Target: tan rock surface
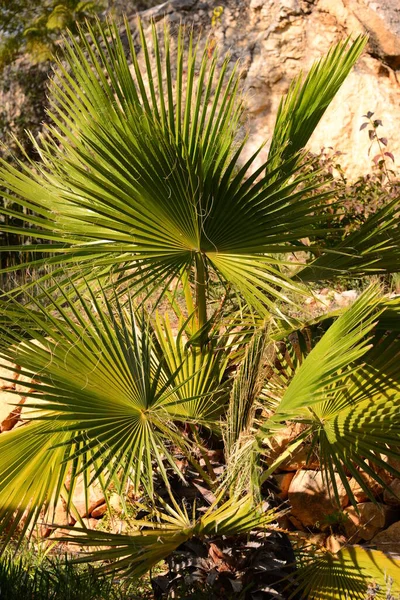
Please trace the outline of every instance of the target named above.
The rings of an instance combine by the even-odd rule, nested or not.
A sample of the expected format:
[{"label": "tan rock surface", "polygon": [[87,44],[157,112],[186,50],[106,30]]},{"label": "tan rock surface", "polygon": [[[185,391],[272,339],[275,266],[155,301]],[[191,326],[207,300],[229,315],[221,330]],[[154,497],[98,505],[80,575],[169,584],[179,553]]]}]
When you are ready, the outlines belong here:
[{"label": "tan rock surface", "polygon": [[[357,481],[355,478],[351,478],[349,482],[350,487],[355,498],[358,504],[359,503],[370,501],[370,499],[367,494]],[[374,496],[375,497],[382,493],[383,487],[371,477],[365,473],[360,474],[366,485]]]},{"label": "tan rock surface", "polygon": [[[2,359],[0,362],[0,390],[15,389],[15,381],[19,375],[14,369],[14,365],[8,361]],[[14,381],[10,382],[5,379],[13,379]]]},{"label": "tan rock surface", "polygon": [[393,553],[400,556],[400,521],[398,521],[389,526],[388,528],[374,536],[370,543],[375,546],[377,549],[387,553]]},{"label": "tan rock surface", "polygon": [[309,470],[299,470],[293,479],[289,488],[288,496],[291,507],[291,515],[305,527],[317,527],[321,529],[326,529],[329,525],[329,517],[334,514],[347,505],[348,501],[348,497],[339,476],[335,475],[338,492],[340,501],[338,505],[334,497],[333,488],[329,488],[323,480],[321,472]]},{"label": "tan rock surface", "polygon": [[0,430],[1,432],[10,430],[19,419],[19,415],[21,408],[14,405],[18,405],[21,399],[18,395],[9,391],[0,391]]},{"label": "tan rock surface", "polygon": [[296,449],[291,455],[280,464],[279,470],[292,472],[301,469],[307,469],[316,470],[320,467],[319,461],[314,452],[308,444],[303,444]]},{"label": "tan rock surface", "polygon": [[285,500],[288,498],[288,493],[291,482],[294,476],[294,472],[285,473],[274,475],[274,477],[280,490],[278,494],[277,494],[280,499]]},{"label": "tan rock surface", "polygon": [[341,535],[332,534],[327,537],[325,542],[325,546],[328,551],[333,553],[335,554],[345,545],[347,541],[345,537]]},{"label": "tan rock surface", "polygon": [[93,510],[91,512],[91,517],[97,519],[98,519],[105,515],[107,511],[107,505],[105,504],[101,504]]},{"label": "tan rock surface", "polygon": [[400,479],[394,479],[389,486],[390,491],[386,488],[383,495],[383,499],[386,504],[396,507],[400,507]]},{"label": "tan rock surface", "polygon": [[[226,0],[222,3],[223,11],[216,25],[211,28],[212,12],[216,3],[212,0],[172,0],[142,13],[145,19],[155,18],[158,22],[165,15],[174,25],[181,20],[203,28],[202,41],[210,30],[220,52],[230,51],[234,60],[241,59],[249,118],[247,125],[250,131],[250,142],[246,154],[250,155],[259,144],[271,138],[273,126],[281,95],[287,92],[290,82],[300,71],[309,69],[313,61],[325,54],[332,44],[351,35],[368,32],[370,39],[368,48],[322,120],[309,144],[310,149],[318,153],[322,147],[332,146],[343,152],[341,163],[352,177],[369,171],[372,157],[367,155],[370,143],[365,131],[359,131],[363,114],[370,110],[383,121],[382,135],[388,138],[397,163],[400,159],[400,138],[397,125],[400,121],[400,85],[397,71],[400,67],[400,13],[394,0],[237,0]],[[135,24],[135,15],[129,20]],[[267,149],[259,158],[265,158]]]},{"label": "tan rock surface", "polygon": [[[14,406],[9,414],[6,418],[1,421],[0,426],[0,431],[4,432],[12,430],[17,424],[20,421],[22,409],[25,402],[25,398],[17,396],[18,395],[9,394],[10,396],[14,396],[14,403],[18,401],[18,406]],[[0,403],[3,396],[0,393]]]},{"label": "tan rock surface", "polygon": [[393,510],[389,507],[382,504],[369,502],[357,504],[358,514],[354,506],[347,507],[344,511],[348,518],[344,524],[346,534],[349,539],[350,543],[356,543],[362,540],[366,541],[370,540],[382,529],[390,524],[394,520],[395,516]]},{"label": "tan rock surface", "polygon": [[[86,517],[92,513],[98,506],[105,503],[105,497],[99,485],[95,483],[90,486],[88,494],[89,494],[88,503],[88,510],[86,510],[85,488],[83,478],[82,476],[79,476],[72,497],[72,502],[75,508],[81,517]],[[66,484],[67,490],[69,487],[68,478]]]}]

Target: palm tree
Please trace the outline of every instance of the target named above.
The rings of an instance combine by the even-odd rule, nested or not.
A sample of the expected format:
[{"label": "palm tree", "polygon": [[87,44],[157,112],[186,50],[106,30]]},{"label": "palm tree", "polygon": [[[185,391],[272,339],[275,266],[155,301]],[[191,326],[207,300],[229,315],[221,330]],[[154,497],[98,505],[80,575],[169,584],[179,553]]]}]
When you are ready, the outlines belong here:
[{"label": "palm tree", "polygon": [[[294,584],[288,549],[284,561],[276,559],[285,539],[270,532],[278,511],[264,504],[264,486],[287,455],[307,439],[318,448],[324,477],[335,485],[337,472],[355,504],[347,477],[349,472],[371,497],[360,470],[385,486],[378,467],[397,473],[383,457],[399,457],[399,383],[398,352],[399,302],[385,302],[376,286],[370,287],[348,310],[310,321],[299,305],[309,282],[399,271],[397,201],[391,202],[332,248],[326,207],[333,199],[320,188],[322,180],[304,167],[304,146],[363,49],[366,38],[342,41],[303,78],[298,76],[281,102],[267,160],[254,169],[259,150],[242,165],[244,99],[240,92],[240,70],[206,46],[201,50],[192,33],[180,28],[177,41],[152,27],[151,44],[139,22],[140,53],[136,52],[133,34],[127,29],[124,39],[112,22],[105,30],[99,24],[67,39],[51,87],[48,134],[35,143],[42,161],[0,165],[4,196],[29,212],[24,218],[29,227],[6,226],[5,231],[42,238],[43,244],[13,247],[13,251],[47,254],[54,273],[34,282],[42,291],[34,297],[31,284],[24,285],[25,304],[17,302],[21,289],[3,296],[0,306],[0,356],[35,378],[27,393],[28,424],[0,437],[0,521],[5,543],[14,536],[24,515],[20,538],[44,515],[50,520],[60,494],[71,509],[75,482],[82,474],[87,489],[96,479],[106,493],[112,485],[124,502],[128,483],[147,499],[147,518],[135,521],[128,536],[80,530],[79,544],[100,548],[84,560],[113,560],[105,566],[138,577],[166,558],[176,573],[179,556],[199,548],[189,585],[200,579],[202,554],[217,546],[232,580],[232,592],[265,597],[364,598],[370,577],[381,583],[398,572],[398,562],[363,548],[346,547],[335,555],[300,556]],[[278,459],[269,452],[268,441],[289,422],[302,423],[302,431]],[[191,507],[175,498],[174,480],[190,483],[194,473],[208,492]],[[251,568],[244,558],[256,546],[265,566],[254,575],[258,588],[247,590],[244,572]],[[216,473],[206,451],[209,435],[224,447],[223,474]],[[227,565],[226,539],[235,547],[239,563]],[[191,467],[184,474],[176,463],[178,452]],[[22,214],[10,207],[1,211],[9,218]],[[42,266],[44,258],[25,263],[31,269]],[[165,593],[176,584],[168,577]],[[275,560],[266,545],[275,545]],[[171,313],[179,325],[170,325]]]}]

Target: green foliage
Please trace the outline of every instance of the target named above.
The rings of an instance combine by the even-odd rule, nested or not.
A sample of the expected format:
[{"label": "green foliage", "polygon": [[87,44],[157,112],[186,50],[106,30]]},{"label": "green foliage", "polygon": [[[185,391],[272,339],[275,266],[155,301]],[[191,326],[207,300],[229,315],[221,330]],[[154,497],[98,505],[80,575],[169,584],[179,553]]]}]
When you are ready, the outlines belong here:
[{"label": "green foliage", "polygon": [[[243,165],[242,105],[239,70],[180,27],[177,42],[152,24],[150,40],[138,22],[139,51],[127,29],[128,56],[118,27],[112,21],[104,28],[98,23],[68,37],[56,63],[56,74],[50,85],[50,110],[46,136],[32,142],[38,158],[0,162],[0,180],[4,190],[3,231],[28,241],[9,248],[9,252],[30,252],[24,269],[51,267],[55,271],[2,296],[0,304],[0,359],[17,365],[35,382],[27,384],[26,424],[0,437],[0,529],[6,542],[18,535],[20,540],[39,519],[51,520],[60,494],[72,510],[73,486],[82,475],[86,491],[96,479],[105,493],[114,488],[124,502],[129,484],[143,497],[136,507],[145,515],[132,521],[126,534],[72,528],[63,539],[91,549],[76,562],[99,561],[102,571],[121,571],[138,578],[163,559],[171,562],[162,598],[169,594],[178,553],[207,553],[196,557],[191,582],[193,594],[201,584],[206,565],[210,572],[225,563],[244,599],[267,588],[283,599],[282,563],[294,584],[311,598],[335,598],[346,588],[351,599],[366,593],[371,579],[382,582],[387,564],[395,576],[400,564],[363,549],[347,548],[335,555],[318,555],[294,573],[292,550],[281,535],[283,558],[265,545],[276,515],[267,502],[264,484],[282,461],[308,438],[319,452],[324,478],[334,484],[337,471],[354,503],[346,475],[349,471],[363,488],[361,469],[382,484],[379,467],[398,474],[383,458],[399,459],[399,301],[383,301],[379,287],[370,286],[350,308],[307,323],[298,299],[308,293],[307,282],[400,270],[398,204],[395,198],[342,236],[332,236],[330,207],[333,192],[305,156],[303,147],[365,45],[365,37],[340,43],[303,78],[296,79],[280,106],[268,159],[256,170],[254,166],[259,150]],[[303,425],[300,433],[276,459],[269,452],[273,437],[290,422]],[[243,576],[231,563],[240,556],[256,578]],[[214,443],[226,458],[216,469],[209,455]],[[62,27],[64,11],[53,12],[45,27]],[[380,562],[373,573],[358,564]],[[175,497],[177,482],[183,484],[182,502]],[[15,265],[2,269],[3,274],[16,272]],[[216,289],[224,294],[218,305],[215,301]],[[19,304],[19,293],[24,292],[28,302]],[[28,243],[33,236],[43,242]]]},{"label": "green foliage", "polygon": [[0,33],[1,37],[0,52],[0,69],[14,60],[18,54],[28,53],[33,63],[43,62],[52,58],[61,34],[68,30],[76,33],[77,23],[92,18],[106,8],[106,3],[81,0],[16,0],[11,3],[3,0],[0,5]]},{"label": "green foliage", "polygon": [[27,548],[17,557],[10,552],[0,560],[0,567],[1,595],[8,600],[72,600],[122,600],[126,598],[131,600],[147,598],[151,600],[152,596],[150,583],[138,582],[134,584],[97,573],[91,566],[76,566],[66,557],[38,557],[33,554],[33,550]]}]

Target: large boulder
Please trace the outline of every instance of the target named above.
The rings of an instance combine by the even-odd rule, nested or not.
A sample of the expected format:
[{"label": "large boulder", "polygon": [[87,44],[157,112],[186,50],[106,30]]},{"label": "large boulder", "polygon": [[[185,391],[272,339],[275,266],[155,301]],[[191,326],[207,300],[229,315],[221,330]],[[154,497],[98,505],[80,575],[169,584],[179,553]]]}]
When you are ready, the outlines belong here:
[{"label": "large boulder", "polygon": [[396,478],[390,484],[388,489],[385,489],[383,496],[384,502],[389,505],[400,508],[400,479]]},{"label": "large boulder", "polygon": [[379,503],[365,502],[357,505],[357,508],[351,506],[345,509],[347,519],[344,524],[346,534],[351,543],[356,543],[362,540],[366,541],[370,540],[382,529],[390,524],[395,518],[395,512],[389,507]]},{"label": "large boulder", "polygon": [[371,544],[376,546],[377,549],[382,551],[386,553],[393,553],[400,556],[400,521],[394,523],[384,530],[375,535],[371,541]]},{"label": "large boulder", "polygon": [[[221,54],[229,50],[233,60],[240,59],[249,118],[247,124],[250,134],[247,156],[251,154],[260,143],[271,138],[274,123],[281,96],[288,91],[289,83],[301,70],[307,71],[315,59],[320,58],[337,41],[362,33],[369,33],[369,42],[367,49],[324,117],[310,142],[309,148],[317,153],[324,147],[332,146],[344,153],[339,160],[349,176],[354,177],[371,169],[371,157],[368,153],[370,142],[365,130],[359,131],[363,115],[371,110],[383,122],[382,135],[388,139],[396,160],[400,153],[400,140],[397,124],[400,120],[400,87],[396,71],[400,68],[400,12],[392,0],[228,0],[220,3],[223,10],[219,17],[212,16],[216,5],[214,0],[171,0],[142,13],[145,21],[165,19],[174,25],[180,22],[194,23],[196,29],[202,28],[202,44],[206,43],[208,32]],[[132,15],[130,21],[134,27],[136,16]],[[267,148],[260,156],[260,160],[266,156]]]},{"label": "large boulder", "polygon": [[[354,478],[350,478],[349,485],[357,503],[367,502],[371,499],[366,492],[364,487],[361,487],[357,480]],[[365,486],[369,489],[370,493],[375,497],[381,494],[383,490],[383,486],[381,485],[369,475],[364,472],[360,472],[360,476],[364,482]]]},{"label": "large boulder", "polygon": [[303,528],[314,527],[323,530],[329,527],[335,514],[339,514],[342,508],[348,504],[348,497],[345,489],[340,479],[339,475],[335,474],[335,478],[338,494],[338,502],[334,494],[333,486],[328,484],[324,480],[320,471],[305,470],[299,470],[296,474],[291,483],[289,488],[288,497],[291,508],[291,518],[296,525],[300,524]]},{"label": "large boulder", "polygon": [[[72,497],[72,504],[71,508],[72,516],[75,517],[74,510],[75,509],[81,517],[89,517],[95,509],[106,502],[103,491],[98,483],[94,482],[89,488],[87,492],[85,492],[85,486],[83,476],[79,476],[75,486]],[[69,491],[70,486],[70,478],[67,476],[66,486]],[[87,503],[87,507],[86,504],[86,494],[88,494]]]}]

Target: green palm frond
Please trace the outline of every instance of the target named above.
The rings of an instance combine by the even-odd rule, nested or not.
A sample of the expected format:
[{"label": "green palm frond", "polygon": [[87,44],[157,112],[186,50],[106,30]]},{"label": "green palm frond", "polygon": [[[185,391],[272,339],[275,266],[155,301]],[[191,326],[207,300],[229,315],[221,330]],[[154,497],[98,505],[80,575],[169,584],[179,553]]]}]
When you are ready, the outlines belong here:
[{"label": "green palm frond", "polygon": [[[110,561],[108,565],[102,566],[100,570],[113,571],[121,571],[132,577],[138,577],[150,570],[156,564],[167,557],[182,544],[194,537],[203,538],[217,536],[243,535],[253,530],[263,531],[271,524],[276,516],[273,510],[263,512],[261,506],[254,506],[249,495],[240,499],[232,498],[218,506],[218,502],[214,504],[203,515],[197,518],[189,516],[185,507],[180,507],[175,502],[173,506],[164,505],[164,510],[155,512],[157,523],[150,521],[131,521],[132,531],[128,534],[115,534],[84,529],[78,529],[79,537],[75,541],[84,547],[100,548],[93,552],[89,552],[75,562],[102,561]],[[70,536],[58,539],[74,543],[74,536],[72,531]]]},{"label": "green palm frond", "polygon": [[[35,479],[37,461],[45,460],[46,452],[55,472],[66,471],[64,462],[78,461],[78,472],[91,473],[87,481],[104,477],[105,482],[113,481],[117,476],[121,489],[129,478],[137,489],[142,483],[152,495],[155,468],[166,478],[165,462],[182,477],[171,454],[171,445],[179,447],[190,456],[191,446],[178,428],[177,423],[213,423],[211,417],[220,410],[218,403],[223,400],[218,363],[223,356],[203,353],[203,362],[192,362],[190,351],[172,364],[168,365],[145,320],[136,318],[131,305],[123,308],[117,298],[112,303],[104,292],[96,296],[90,289],[84,294],[75,289],[76,301],[72,301],[65,295],[62,302],[48,298],[49,305],[44,308],[37,302],[35,310],[12,301],[0,307],[0,324],[6,318],[7,326],[0,325],[0,359],[19,365],[23,374],[35,376],[35,383],[26,383],[27,388],[26,417],[31,423],[0,438],[0,504],[16,509],[12,494],[18,495],[17,482],[26,481],[27,491],[25,506],[31,492],[33,509],[40,511],[39,500],[45,501],[46,477]],[[25,330],[22,334],[18,327],[19,317],[24,318]],[[16,471],[8,465],[20,462],[23,467]],[[216,377],[207,380],[214,370]]]},{"label": "green palm frond", "polygon": [[[396,470],[384,457],[399,458],[398,442],[400,430],[400,421],[398,417],[400,398],[399,342],[397,331],[390,333],[378,321],[383,314],[384,303],[379,306],[376,290],[372,288],[365,293],[330,326],[319,341],[300,344],[287,342],[286,347],[287,357],[279,358],[279,366],[266,385],[263,393],[275,414],[261,426],[260,435],[267,438],[285,424],[286,420],[303,422],[305,429],[301,435],[289,445],[288,450],[277,459],[279,463],[305,439],[309,438],[318,446],[321,464],[325,478],[331,480],[336,494],[334,472],[339,474],[352,503],[356,502],[347,477],[349,473],[355,479],[371,500],[375,499],[361,473],[366,473],[383,486],[388,486],[379,473],[382,468],[398,476]],[[352,336],[354,344],[347,346],[347,335]],[[275,462],[267,473],[277,467]]]},{"label": "green palm frond", "polygon": [[66,432],[54,432],[54,424],[46,422],[33,422],[27,426],[18,428],[10,434],[0,436],[0,532],[6,542],[18,533],[21,541],[25,534],[29,532],[31,525],[47,514],[55,507],[67,474],[67,460],[78,446],[74,441],[73,434]]},{"label": "green palm frond", "polygon": [[379,551],[367,549],[359,546],[350,546],[342,549],[336,554],[325,552],[314,555],[303,553],[300,557],[300,561],[296,578],[299,584],[296,592],[311,600],[365,600],[372,597],[381,600],[389,598],[396,598],[400,592],[400,561]]},{"label": "green palm frond", "polygon": [[324,397],[327,388],[343,377],[343,370],[363,356],[368,349],[370,340],[367,335],[372,331],[375,322],[379,315],[379,299],[377,287],[372,287],[358,298],[354,304],[337,319],[307,357],[299,371],[295,373],[279,405],[277,415],[288,415],[291,411],[320,402]]},{"label": "green palm frond", "polygon": [[226,461],[225,486],[238,493],[243,490],[257,494],[258,487],[257,480],[257,453],[253,450],[254,419],[263,382],[267,344],[267,327],[256,331],[249,343],[232,387],[229,401],[229,405],[223,427]]},{"label": "green palm frond", "polygon": [[354,41],[349,51],[350,40],[347,39],[334,46],[324,58],[314,63],[306,77],[301,73],[291,84],[288,94],[282,99],[279,107],[269,153],[270,158],[269,169],[277,167],[304,148],[329,105],[332,99],[336,94],[353,66],[361,54],[367,42],[366,36],[359,35]]},{"label": "green palm frond", "polygon": [[234,381],[229,403],[229,408],[227,413],[226,434],[226,447],[228,454],[232,451],[235,445],[239,440],[242,434],[248,433],[254,418],[255,402],[261,392],[262,382],[262,372],[264,365],[267,335],[265,329],[255,333],[247,348],[245,356],[241,364],[240,369]]},{"label": "green palm frond", "polygon": [[395,198],[369,217],[358,229],[346,236],[340,244],[332,249],[324,249],[319,256],[306,267],[298,272],[298,276],[301,281],[308,282],[326,280],[333,280],[339,277],[350,278],[356,276],[363,276],[388,272],[397,272],[399,263],[400,231],[398,224],[398,214],[399,198]]},{"label": "green palm frond", "polygon": [[[155,287],[163,290],[184,271],[195,271],[200,329],[207,321],[204,292],[213,273],[224,283],[230,282],[259,312],[280,312],[274,301],[289,303],[294,292],[304,291],[300,280],[290,278],[293,263],[281,257],[298,249],[298,240],[306,236],[313,240],[329,235],[324,208],[330,195],[319,191],[320,184],[312,173],[303,172],[293,156],[280,157],[278,166],[271,168],[271,160],[253,172],[258,150],[243,166],[239,160],[246,141],[240,131],[243,106],[239,88],[240,74],[237,66],[229,70],[227,57],[220,67],[218,55],[199,50],[191,35],[180,29],[175,53],[169,33],[159,34],[153,25],[152,42],[148,42],[139,22],[140,52],[136,51],[133,34],[127,29],[128,57],[118,27],[110,23],[106,31],[99,25],[66,41],[51,87],[48,136],[35,144],[42,162],[11,165],[3,162],[0,167],[0,179],[12,203],[1,211],[7,216],[21,218],[17,205],[31,212],[23,217],[29,228],[7,225],[5,230],[22,235],[36,235],[44,244],[14,247],[14,252],[51,253],[47,263],[70,269],[70,276],[98,277],[113,273],[121,284],[135,284],[136,291],[150,295]],[[364,41],[360,37],[353,44],[341,43],[314,69],[299,93],[299,123],[307,120],[309,132],[318,121],[362,49]],[[291,120],[285,108],[278,118],[277,130],[282,129],[282,121]],[[319,82],[331,81],[318,103]],[[313,98],[308,110],[302,105],[308,97]],[[296,137],[296,148],[307,140]],[[39,259],[28,264],[39,266],[45,261]]]},{"label": "green palm frond", "polygon": [[[174,381],[177,388],[176,393],[184,403],[186,398],[190,398],[190,412],[197,403],[197,412],[204,417],[204,424],[210,426],[219,416],[226,406],[229,390],[229,382],[222,382],[229,358],[229,348],[218,338],[211,340],[207,346],[201,347],[190,344],[184,333],[184,326],[177,331],[175,337],[167,312],[162,318],[159,312],[156,316],[155,330],[160,353],[164,359],[164,368],[172,377],[174,373]],[[182,404],[183,410],[186,404]],[[197,420],[200,425],[201,420]]]}]

